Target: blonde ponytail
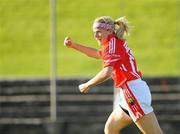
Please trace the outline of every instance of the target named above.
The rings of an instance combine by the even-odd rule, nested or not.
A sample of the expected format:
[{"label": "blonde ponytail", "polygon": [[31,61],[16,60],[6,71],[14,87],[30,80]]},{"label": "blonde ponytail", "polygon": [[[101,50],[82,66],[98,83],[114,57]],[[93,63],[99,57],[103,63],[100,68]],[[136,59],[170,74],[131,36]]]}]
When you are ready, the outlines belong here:
[{"label": "blonde ponytail", "polygon": [[129,34],[129,29],[128,22],[125,17],[126,16],[122,17],[121,17],[115,20],[114,25],[115,23],[115,33],[118,38],[118,39],[122,39],[124,35],[125,34]]},{"label": "blonde ponytail", "polygon": [[[122,39],[125,34],[129,35],[127,34],[129,34],[129,29],[128,22],[125,17],[121,17],[115,20],[115,21],[109,16],[102,16],[100,17],[99,17],[94,20],[93,29],[100,28],[100,27],[106,29],[106,30],[111,29],[116,35],[118,39]],[[103,25],[98,24],[97,26],[97,23],[103,23]],[[109,25],[104,25],[104,24],[108,24]]]}]

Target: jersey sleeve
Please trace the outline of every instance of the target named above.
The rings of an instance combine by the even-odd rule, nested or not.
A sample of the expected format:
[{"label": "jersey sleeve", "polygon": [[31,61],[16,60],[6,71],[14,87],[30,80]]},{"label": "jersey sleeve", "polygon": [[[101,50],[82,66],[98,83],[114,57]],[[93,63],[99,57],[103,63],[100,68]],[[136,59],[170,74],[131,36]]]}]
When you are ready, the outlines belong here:
[{"label": "jersey sleeve", "polygon": [[104,49],[103,56],[103,67],[111,66],[114,67],[119,61],[120,63],[121,57],[120,50],[116,45],[115,39],[112,39],[109,43],[105,50]]},{"label": "jersey sleeve", "polygon": [[112,66],[114,67],[115,65],[120,59],[118,56],[119,55],[113,54],[111,54],[107,53],[103,58],[103,67]]},{"label": "jersey sleeve", "polygon": [[98,50],[98,53],[102,58],[103,54],[103,49],[99,49],[101,50]]}]

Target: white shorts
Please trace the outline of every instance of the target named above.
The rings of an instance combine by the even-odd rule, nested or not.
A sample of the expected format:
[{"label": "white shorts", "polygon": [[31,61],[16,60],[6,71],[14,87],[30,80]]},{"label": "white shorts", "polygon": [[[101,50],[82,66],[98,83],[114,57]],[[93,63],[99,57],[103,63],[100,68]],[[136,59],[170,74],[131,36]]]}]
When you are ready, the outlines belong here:
[{"label": "white shorts", "polygon": [[127,82],[125,87],[117,89],[115,95],[114,107],[115,106],[120,105],[123,109],[127,110],[130,116],[134,122],[138,119],[149,113],[153,111],[153,109],[151,105],[152,97],[151,99],[151,94],[148,86],[145,81],[141,80],[142,79],[138,79],[136,80],[135,80]]}]

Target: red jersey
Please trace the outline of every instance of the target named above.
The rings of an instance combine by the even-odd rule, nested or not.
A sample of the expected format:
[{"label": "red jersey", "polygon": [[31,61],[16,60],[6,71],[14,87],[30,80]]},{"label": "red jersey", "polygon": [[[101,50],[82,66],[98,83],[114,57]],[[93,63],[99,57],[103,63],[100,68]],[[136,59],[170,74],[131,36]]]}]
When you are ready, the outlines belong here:
[{"label": "red jersey", "polygon": [[110,34],[107,39],[104,43],[103,45],[104,47],[103,49],[99,50],[99,54],[102,56],[103,60],[103,67],[112,66],[113,68],[113,72],[112,77],[115,83],[115,86],[116,88],[121,87],[121,86],[124,82],[141,78],[142,74],[141,73],[138,69],[136,63],[135,57],[134,57],[132,52],[130,48],[128,47],[127,42],[126,40],[118,40],[115,34]]}]

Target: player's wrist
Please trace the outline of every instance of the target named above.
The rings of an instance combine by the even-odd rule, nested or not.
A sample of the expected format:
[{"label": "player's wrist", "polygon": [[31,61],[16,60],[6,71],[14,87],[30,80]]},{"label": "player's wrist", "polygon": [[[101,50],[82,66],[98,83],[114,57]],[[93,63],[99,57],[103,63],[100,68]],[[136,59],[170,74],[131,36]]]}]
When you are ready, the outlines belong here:
[{"label": "player's wrist", "polygon": [[75,42],[71,42],[71,48],[76,48],[76,43]]},{"label": "player's wrist", "polygon": [[87,88],[92,88],[93,86],[93,85],[89,80],[86,84]]}]

